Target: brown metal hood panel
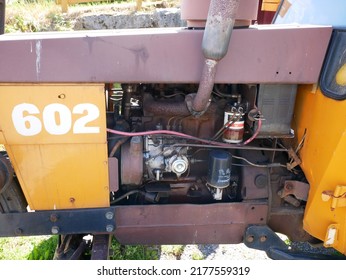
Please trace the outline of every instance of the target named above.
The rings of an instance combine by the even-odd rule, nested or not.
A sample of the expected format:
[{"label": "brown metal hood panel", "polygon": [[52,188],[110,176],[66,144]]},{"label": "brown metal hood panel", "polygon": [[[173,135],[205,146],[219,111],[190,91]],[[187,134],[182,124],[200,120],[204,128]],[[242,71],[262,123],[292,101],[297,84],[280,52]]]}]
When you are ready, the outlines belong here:
[{"label": "brown metal hood panel", "polygon": [[[201,49],[203,30],[186,30],[179,28],[160,29],[117,30],[78,32],[41,33],[6,35],[0,36],[0,82],[18,83],[39,82],[124,82],[199,83],[204,59]],[[243,29],[234,29],[227,55],[219,64],[216,79],[216,83],[314,83],[318,81],[321,68],[332,31],[332,27],[304,26],[288,26],[272,25],[260,26]]]}]

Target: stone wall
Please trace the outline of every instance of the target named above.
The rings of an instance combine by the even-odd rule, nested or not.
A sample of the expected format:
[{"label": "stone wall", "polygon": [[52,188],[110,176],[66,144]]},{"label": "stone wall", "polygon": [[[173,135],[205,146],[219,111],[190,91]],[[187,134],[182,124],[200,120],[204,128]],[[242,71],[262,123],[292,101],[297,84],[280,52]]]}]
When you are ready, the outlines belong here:
[{"label": "stone wall", "polygon": [[89,30],[112,29],[146,28],[178,27],[186,26],[186,22],[181,19],[180,13],[180,9],[176,8],[170,8],[168,9],[158,9],[153,12],[140,12],[127,14],[125,13],[112,13],[92,14],[88,14],[80,16],[76,21],[74,29],[77,30]]}]

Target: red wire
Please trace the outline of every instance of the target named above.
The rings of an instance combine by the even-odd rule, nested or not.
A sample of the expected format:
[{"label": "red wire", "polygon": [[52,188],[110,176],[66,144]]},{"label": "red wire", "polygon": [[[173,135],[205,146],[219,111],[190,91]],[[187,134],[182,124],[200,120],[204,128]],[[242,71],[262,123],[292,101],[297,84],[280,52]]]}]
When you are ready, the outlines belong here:
[{"label": "red wire", "polygon": [[201,142],[203,143],[216,145],[221,147],[230,148],[235,148],[238,146],[243,146],[248,144],[254,140],[257,136],[261,128],[262,122],[261,124],[261,119],[258,120],[258,125],[257,129],[251,138],[250,138],[243,143],[238,145],[227,144],[219,142],[204,139],[196,137],[186,134],[174,131],[166,130],[159,130],[140,132],[125,132],[111,129],[107,128],[107,132],[118,135],[130,137],[137,136],[142,136],[160,134],[164,134],[177,136],[190,139]]},{"label": "red wire", "polygon": [[242,145],[246,145],[253,141],[258,135],[262,125],[262,121],[259,117],[258,122],[258,126],[255,132],[252,136],[253,137],[251,137],[242,144]]}]

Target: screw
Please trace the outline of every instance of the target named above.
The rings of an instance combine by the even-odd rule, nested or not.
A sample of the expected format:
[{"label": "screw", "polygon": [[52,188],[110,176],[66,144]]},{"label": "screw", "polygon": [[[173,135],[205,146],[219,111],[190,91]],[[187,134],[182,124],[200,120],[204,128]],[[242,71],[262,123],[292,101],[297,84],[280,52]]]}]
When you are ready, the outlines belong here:
[{"label": "screw", "polygon": [[106,227],[106,231],[109,232],[113,232],[114,228],[114,226],[112,225],[107,225]]},{"label": "screw", "polygon": [[75,201],[75,198],[72,197],[68,200],[72,203],[76,202]]},{"label": "screw", "polygon": [[51,214],[50,217],[50,221],[52,222],[56,222],[58,219],[58,215],[56,214]]},{"label": "screw", "polygon": [[247,242],[252,243],[254,240],[254,236],[252,235],[250,235],[246,238]]},{"label": "screw", "polygon": [[105,218],[109,220],[113,219],[114,216],[112,212],[106,212],[105,217],[107,217]]},{"label": "screw", "polygon": [[289,183],[287,184],[286,184],[285,188],[288,192],[289,191],[293,189],[293,185]]},{"label": "screw", "polygon": [[53,226],[51,229],[52,234],[58,234],[60,230],[58,226]]}]

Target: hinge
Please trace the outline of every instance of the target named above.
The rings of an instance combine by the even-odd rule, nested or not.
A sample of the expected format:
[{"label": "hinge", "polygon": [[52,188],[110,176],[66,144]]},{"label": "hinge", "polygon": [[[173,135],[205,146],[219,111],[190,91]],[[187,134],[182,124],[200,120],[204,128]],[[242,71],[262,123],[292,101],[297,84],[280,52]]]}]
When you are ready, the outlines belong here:
[{"label": "hinge", "polygon": [[339,207],[346,207],[346,186],[336,186],[335,190],[333,191],[328,191],[330,190],[324,191],[322,193],[322,200],[326,202],[330,200],[331,200],[331,205],[330,207],[332,211]]}]

